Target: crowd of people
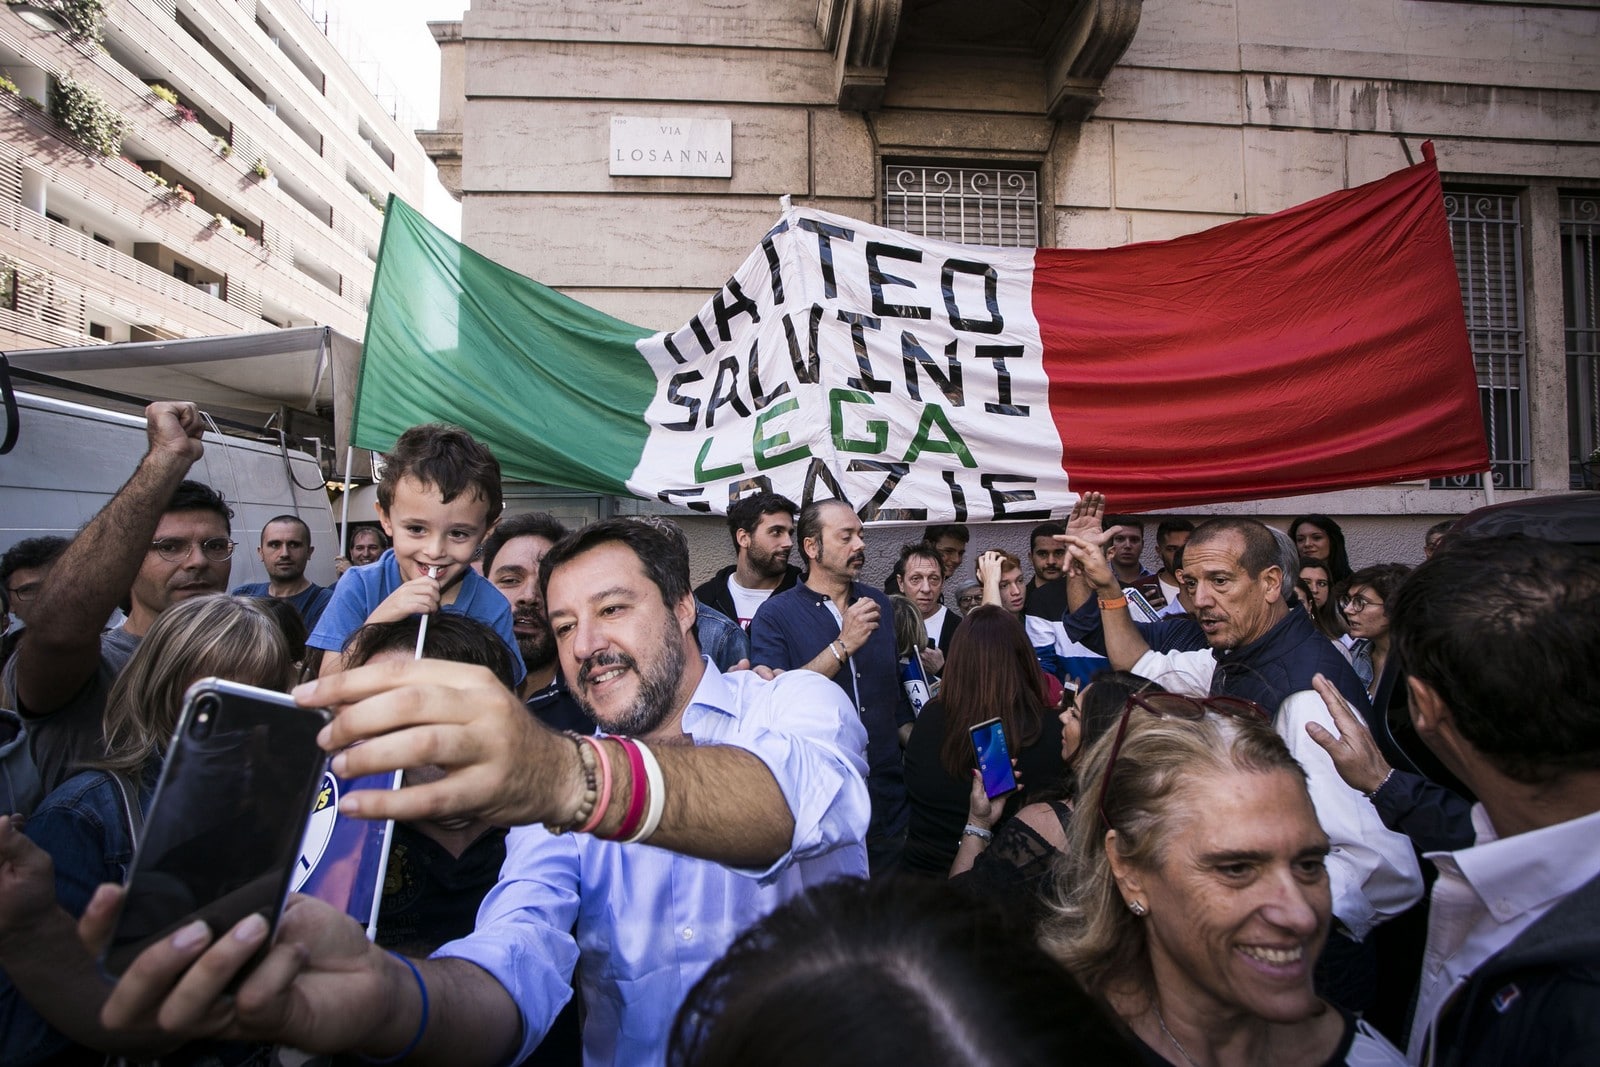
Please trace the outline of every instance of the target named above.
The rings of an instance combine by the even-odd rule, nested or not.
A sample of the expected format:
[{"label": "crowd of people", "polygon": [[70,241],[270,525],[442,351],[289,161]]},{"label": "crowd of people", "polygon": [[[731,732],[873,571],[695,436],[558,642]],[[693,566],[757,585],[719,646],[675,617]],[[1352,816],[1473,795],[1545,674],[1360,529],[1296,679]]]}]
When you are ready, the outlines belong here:
[{"label": "crowd of people", "polygon": [[[6,633],[3,698],[26,743],[0,749],[1,769],[36,776],[0,818],[0,1062],[272,1063],[354,1053],[370,1062],[712,1064],[754,1063],[1199,1064],[1577,1064],[1599,1053],[1600,925],[1600,559],[1577,545],[1430,529],[1422,565],[1353,564],[1337,521],[1305,514],[1280,531],[1249,517],[1161,518],[1154,530],[1159,569],[1145,569],[1145,523],[1086,491],[1067,518],[1033,528],[1027,561],[947,524],[902,547],[882,589],[863,581],[869,533],[850,504],[755,492],[729,508],[733,562],[694,587],[684,532],[667,519],[605,519],[572,531],[546,513],[505,515],[498,460],[464,430],[429,424],[403,433],[381,468],[377,524],[354,531],[331,588],[306,579],[312,531],[294,514],[267,520],[256,548],[269,580],[228,590],[234,542],[229,502],[187,474],[204,449],[194,406],[159,402],[147,411],[149,448],[126,485],[75,537],[21,541],[0,558],[0,587],[18,624]],[[337,713],[321,740],[343,778],[403,771],[398,789],[345,794],[340,815],[395,823],[376,932],[313,897],[291,897],[275,930],[257,914],[224,931],[196,921],[146,948],[115,983],[98,966],[186,689],[208,675],[259,686]],[[990,795],[971,731],[999,727],[1018,788]]]}]

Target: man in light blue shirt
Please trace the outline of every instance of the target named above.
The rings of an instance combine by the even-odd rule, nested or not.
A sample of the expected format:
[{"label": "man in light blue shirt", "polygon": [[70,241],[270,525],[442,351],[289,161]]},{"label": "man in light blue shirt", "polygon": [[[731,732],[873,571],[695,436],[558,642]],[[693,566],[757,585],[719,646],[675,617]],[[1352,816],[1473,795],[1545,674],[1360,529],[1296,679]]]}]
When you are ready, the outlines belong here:
[{"label": "man in light blue shirt", "polygon": [[[745,927],[803,888],[839,877],[866,876],[866,731],[838,686],[808,671],[794,671],[770,681],[749,673],[721,675],[700,655],[693,633],[695,610],[682,540],[648,522],[623,519],[597,523],[556,543],[541,563],[543,598],[571,692],[604,729],[646,743],[660,774],[641,776],[622,742],[601,739],[612,781],[608,791],[589,754],[592,742],[549,731],[485,673],[438,661],[370,666],[320,680],[295,694],[302,702],[342,707],[324,742],[344,777],[431,762],[447,770],[441,780],[392,792],[348,794],[340,810],[368,818],[472,815],[513,829],[500,882],[485,900],[473,935],[444,946],[430,961],[406,961],[370,946],[352,921],[309,900],[287,910],[272,952],[238,990],[230,1032],[314,1051],[355,1051],[375,1058],[414,1054],[419,1061],[505,1063],[527,1055],[568,997],[576,963],[587,1013],[584,1037],[586,1063],[657,1064],[663,1060],[673,1015],[694,982]],[[265,924],[247,920],[227,936],[173,937],[147,950],[114,991],[103,1018],[110,1027],[150,1028],[156,1019],[182,1036],[214,1032],[227,982],[266,938]],[[643,844],[617,843],[644,808]]]}]

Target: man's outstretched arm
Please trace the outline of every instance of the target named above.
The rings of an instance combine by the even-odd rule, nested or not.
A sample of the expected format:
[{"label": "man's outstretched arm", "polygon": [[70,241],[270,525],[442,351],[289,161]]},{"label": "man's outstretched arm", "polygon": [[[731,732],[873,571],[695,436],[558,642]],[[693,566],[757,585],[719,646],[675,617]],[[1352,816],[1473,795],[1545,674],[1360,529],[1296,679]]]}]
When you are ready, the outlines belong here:
[{"label": "man's outstretched arm", "polygon": [[[340,811],[366,818],[416,819],[470,814],[497,825],[569,824],[581,805],[585,785],[580,757],[572,739],[541,725],[487,670],[443,661],[424,660],[374,664],[309,683],[294,692],[301,704],[340,707],[339,714],[324,733],[324,748],[336,752],[334,771],[348,777],[425,764],[439,764],[448,772],[435,782],[395,790],[354,792],[341,799]],[[651,744],[666,786],[662,822],[649,844],[735,867],[766,868],[790,849],[795,817],[773,773],[756,754],[734,745]],[[615,773],[610,802],[595,834],[610,837],[620,828],[634,789],[627,759],[615,741],[605,741]]]},{"label": "man's outstretched arm", "polygon": [[148,551],[160,518],[174,491],[204,450],[200,440],[203,428],[197,407],[191,403],[159,402],[146,408],[148,449],[131,478],[73,540],[49,574],[39,594],[41,607],[19,647],[16,675],[18,702],[29,716],[47,716],[71,699],[99,667],[100,635],[106,620],[129,590]]}]

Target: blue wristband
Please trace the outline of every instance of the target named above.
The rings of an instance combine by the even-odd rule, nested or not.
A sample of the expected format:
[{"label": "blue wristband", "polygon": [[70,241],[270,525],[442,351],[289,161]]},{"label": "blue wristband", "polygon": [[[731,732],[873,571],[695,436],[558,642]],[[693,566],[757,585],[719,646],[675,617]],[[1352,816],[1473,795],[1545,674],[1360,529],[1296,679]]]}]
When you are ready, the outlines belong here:
[{"label": "blue wristband", "polygon": [[410,969],[417,983],[421,1000],[421,1015],[418,1028],[411,1041],[398,1053],[387,1058],[377,1059],[362,1057],[363,1062],[374,1065],[391,1064],[403,1060],[412,1054],[421,1043],[429,1023],[430,1005],[428,990],[420,971],[412,960],[391,950],[390,954],[403,963]]}]

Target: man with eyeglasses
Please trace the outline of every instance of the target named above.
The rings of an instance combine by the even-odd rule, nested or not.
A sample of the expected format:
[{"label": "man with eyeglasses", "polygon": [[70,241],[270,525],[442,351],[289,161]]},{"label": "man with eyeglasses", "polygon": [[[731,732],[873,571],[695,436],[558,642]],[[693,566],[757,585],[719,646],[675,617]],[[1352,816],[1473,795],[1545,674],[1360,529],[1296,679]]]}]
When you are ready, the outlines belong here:
[{"label": "man with eyeglasses", "polygon": [[[165,608],[183,599],[226,592],[234,544],[230,536],[231,511],[221,496],[209,487],[184,477],[203,453],[201,416],[193,403],[159,402],[146,408],[148,449],[130,479],[69,545],[38,590],[39,600],[49,607],[30,620],[29,635],[6,670],[8,689],[16,694],[18,711],[28,720],[34,756],[47,792],[103,752],[102,717],[109,689],[146,632]],[[126,623],[120,629],[102,630],[107,616],[126,596],[131,604]]]}]

